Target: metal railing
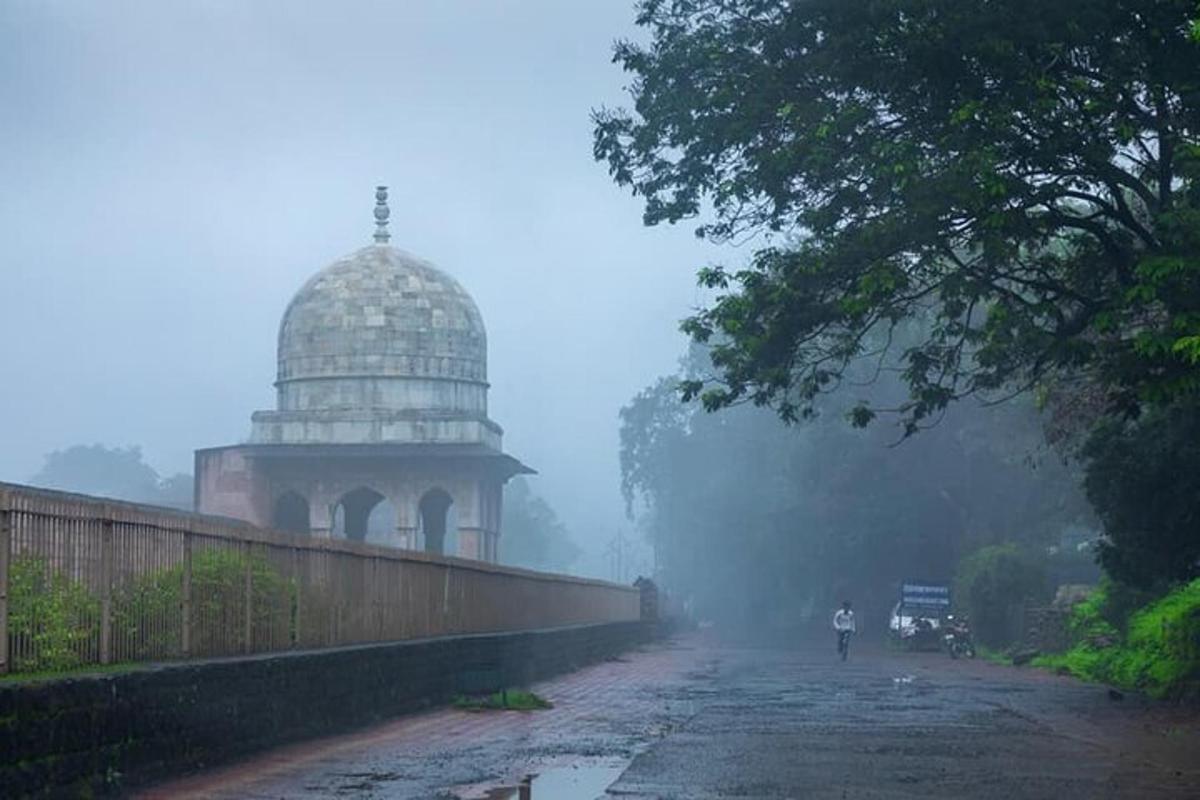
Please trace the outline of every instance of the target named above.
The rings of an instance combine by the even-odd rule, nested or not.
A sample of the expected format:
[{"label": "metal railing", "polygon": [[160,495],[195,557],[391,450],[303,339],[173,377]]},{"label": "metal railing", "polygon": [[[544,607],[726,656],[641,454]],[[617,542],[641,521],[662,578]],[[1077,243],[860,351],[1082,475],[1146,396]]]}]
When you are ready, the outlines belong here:
[{"label": "metal railing", "polygon": [[262,529],[239,521],[0,483],[0,673],[54,671],[101,664],[224,656],[391,641],[452,634],[509,631],[639,619],[639,592],[633,587],[340,540],[314,539]]}]

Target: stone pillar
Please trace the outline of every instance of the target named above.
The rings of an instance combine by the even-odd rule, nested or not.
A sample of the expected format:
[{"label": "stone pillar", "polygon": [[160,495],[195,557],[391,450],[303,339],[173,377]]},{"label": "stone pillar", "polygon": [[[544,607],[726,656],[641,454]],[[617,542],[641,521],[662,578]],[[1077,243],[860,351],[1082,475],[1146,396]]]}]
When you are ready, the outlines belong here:
[{"label": "stone pillar", "polygon": [[415,550],[421,549],[421,544],[419,540],[419,527],[420,521],[417,509],[417,500],[411,488],[401,485],[395,489],[389,498],[395,507],[397,516],[395,523],[396,546],[402,549]]},{"label": "stone pillar", "polygon": [[485,548],[486,544],[486,532],[479,529],[460,528],[458,532],[459,547],[457,555],[463,558],[487,561]]},{"label": "stone pillar", "polygon": [[492,563],[496,563],[498,559],[498,533],[478,528],[460,528],[458,533],[459,541],[457,556]]},{"label": "stone pillar", "polygon": [[420,549],[418,541],[418,530],[415,526],[397,525],[396,530],[396,546],[402,549],[416,550]]},{"label": "stone pillar", "polygon": [[331,538],[333,525],[332,514],[332,506],[319,497],[313,497],[310,501],[310,521],[311,535],[316,538]]}]

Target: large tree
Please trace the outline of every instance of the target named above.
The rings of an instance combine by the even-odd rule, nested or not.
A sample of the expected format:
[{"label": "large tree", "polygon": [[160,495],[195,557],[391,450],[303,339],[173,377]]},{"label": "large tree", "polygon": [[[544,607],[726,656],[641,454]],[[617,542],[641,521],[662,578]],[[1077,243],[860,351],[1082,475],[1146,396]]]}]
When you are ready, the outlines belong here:
[{"label": "large tree", "polygon": [[[684,324],[696,340],[713,342],[714,377],[685,385],[712,410],[744,400],[773,405],[787,420],[813,412],[816,397],[836,386],[856,360],[886,348],[892,327],[916,316],[927,320],[926,335],[896,355],[908,392],[897,406],[910,432],[957,397],[1020,390],[1057,371],[1103,387],[1110,410],[1135,413],[1141,406],[1200,390],[1200,47],[1193,35],[1196,0],[989,0],[641,0],[637,22],[649,33],[649,44],[619,43],[614,57],[632,76],[633,108],[596,112],[595,152],[618,182],[644,197],[647,224],[698,218],[700,235],[726,240],[757,235],[761,246],[744,270],[704,269],[701,282],[717,291],[716,301]],[[865,424],[878,409],[852,401],[854,420]]]}]

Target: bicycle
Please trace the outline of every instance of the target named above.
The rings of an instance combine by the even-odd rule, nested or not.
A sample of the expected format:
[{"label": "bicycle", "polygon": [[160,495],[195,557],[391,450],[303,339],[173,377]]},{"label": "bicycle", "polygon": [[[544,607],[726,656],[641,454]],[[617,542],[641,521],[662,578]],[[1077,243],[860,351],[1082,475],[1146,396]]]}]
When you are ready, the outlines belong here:
[{"label": "bicycle", "polygon": [[846,661],[848,657],[849,644],[850,638],[853,632],[850,630],[840,630],[838,633],[838,642],[837,649],[842,661]]}]

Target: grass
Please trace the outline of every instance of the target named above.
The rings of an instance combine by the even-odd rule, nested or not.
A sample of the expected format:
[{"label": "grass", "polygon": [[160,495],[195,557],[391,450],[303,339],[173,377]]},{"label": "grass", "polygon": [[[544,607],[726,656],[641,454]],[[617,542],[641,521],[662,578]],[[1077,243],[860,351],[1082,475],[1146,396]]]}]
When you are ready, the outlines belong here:
[{"label": "grass", "polygon": [[489,695],[472,697],[461,694],[454,699],[453,706],[462,710],[475,711],[504,710],[531,711],[552,708],[553,703],[529,691],[517,690],[505,690]]},{"label": "grass", "polygon": [[996,664],[1006,666],[1012,666],[1012,660],[1011,656],[1002,651],[992,649],[981,645],[976,645],[976,654],[980,659]]},{"label": "grass", "polygon": [[1124,635],[1119,634],[1117,625],[1105,618],[1106,592],[1098,591],[1072,613],[1071,629],[1080,643],[1065,653],[1042,656],[1033,661],[1034,666],[1068,672],[1085,680],[1108,683],[1128,689],[1144,691],[1154,697],[1171,698],[1200,693],[1200,580],[1196,580],[1133,612],[1128,618]]},{"label": "grass", "polygon": [[29,671],[0,675],[0,685],[6,684],[32,682],[44,682],[82,677],[130,672],[147,667],[146,663],[123,662],[114,664],[91,664],[60,670],[49,670]]}]

